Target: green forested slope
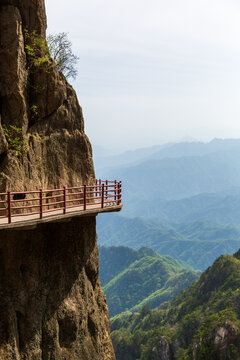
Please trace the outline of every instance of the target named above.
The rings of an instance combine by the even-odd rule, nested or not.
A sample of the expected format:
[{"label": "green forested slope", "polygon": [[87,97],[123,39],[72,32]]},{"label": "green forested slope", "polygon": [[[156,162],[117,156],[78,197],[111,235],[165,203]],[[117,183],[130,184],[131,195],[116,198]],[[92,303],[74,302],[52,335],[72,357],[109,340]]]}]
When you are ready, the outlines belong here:
[{"label": "green forested slope", "polygon": [[161,355],[164,348],[171,360],[239,360],[240,356],[240,251],[233,256],[229,255],[219,257],[212,266],[201,275],[200,279],[178,295],[169,305],[166,309],[148,310],[145,306],[140,313],[132,315],[126,319],[117,317],[112,324],[112,338],[118,360],[148,360],[157,359],[156,354]]},{"label": "green forested slope", "polygon": [[108,215],[98,221],[97,228],[99,236],[99,244],[107,246],[115,245],[119,246],[121,245],[131,247],[135,249],[146,246],[163,255],[170,255],[176,259],[184,261],[196,269],[205,270],[216,258],[222,254],[233,253],[240,247],[240,229],[231,226],[215,224],[208,221],[200,221],[184,224],[168,224],[160,223],[155,221],[138,218],[126,218],[116,215]]},{"label": "green forested slope", "polygon": [[109,279],[110,281],[103,286],[103,290],[106,296],[109,308],[110,317],[122,312],[133,309],[136,310],[147,304],[152,308],[156,307],[164,302],[169,300],[193,282],[199,277],[199,273],[189,270],[187,265],[168,256],[161,256],[150,249],[144,248],[137,251],[125,247],[114,247],[108,248],[104,247],[100,247],[99,251],[100,257],[100,279]]},{"label": "green forested slope", "polygon": [[[99,274],[102,285],[105,285],[113,278],[127,268],[131,264],[137,260],[146,256],[158,257],[158,254],[149,248],[143,247],[138,250],[133,249],[125,246],[111,247],[99,246],[99,251],[100,267]],[[183,265],[187,266],[186,264]]]}]

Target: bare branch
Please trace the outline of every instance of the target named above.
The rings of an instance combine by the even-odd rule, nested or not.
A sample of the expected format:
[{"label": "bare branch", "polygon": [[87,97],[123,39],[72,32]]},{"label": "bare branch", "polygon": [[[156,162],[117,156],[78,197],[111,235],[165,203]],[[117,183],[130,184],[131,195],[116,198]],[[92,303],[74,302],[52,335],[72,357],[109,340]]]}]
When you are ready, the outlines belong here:
[{"label": "bare branch", "polygon": [[48,47],[50,55],[55,61],[59,71],[63,73],[66,78],[76,78],[77,72],[76,65],[79,59],[77,56],[72,53],[72,45],[67,36],[67,33],[62,32],[58,34],[52,34],[48,35],[47,40]]}]

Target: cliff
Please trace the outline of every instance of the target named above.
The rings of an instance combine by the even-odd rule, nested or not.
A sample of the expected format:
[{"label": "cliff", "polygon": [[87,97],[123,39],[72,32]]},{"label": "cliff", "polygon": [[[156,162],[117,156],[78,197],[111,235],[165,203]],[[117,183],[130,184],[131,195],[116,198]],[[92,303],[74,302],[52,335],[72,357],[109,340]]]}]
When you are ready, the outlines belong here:
[{"label": "cliff", "polygon": [[[99,264],[96,240],[95,217],[76,218],[66,223],[42,224],[31,230],[0,230],[0,359],[52,360],[71,359],[92,360],[115,359],[109,333],[110,329],[106,301],[101,289],[98,277]],[[43,188],[50,188],[94,183],[95,177],[90,143],[84,132],[84,119],[75,92],[58,71],[53,61],[46,56],[46,49],[40,46],[35,55],[37,62],[27,52],[27,43],[33,41],[31,34],[35,34],[40,43],[44,43],[46,33],[46,18],[44,0],[1,0],[0,7],[0,193],[9,190],[22,191]],[[13,142],[18,138],[17,148]]]},{"label": "cliff", "polygon": [[78,103],[75,91],[66,81],[63,75],[59,73],[54,63],[50,60],[43,62],[45,49],[40,48],[35,61],[26,53],[26,42],[23,34],[27,30],[30,35],[36,30],[40,40],[45,40],[46,22],[44,0],[26,1],[2,0],[1,4],[0,21],[1,47],[0,52],[0,67],[1,125],[7,128],[11,125],[21,129],[24,143],[24,150],[20,158],[15,156],[9,147],[0,127],[1,138],[0,157],[0,193],[7,189],[20,191],[42,187],[47,188],[56,188],[67,184],[68,186],[86,183],[91,183],[94,179],[94,172],[91,154],[91,147],[88,139],[84,132],[84,122],[81,108]]}]

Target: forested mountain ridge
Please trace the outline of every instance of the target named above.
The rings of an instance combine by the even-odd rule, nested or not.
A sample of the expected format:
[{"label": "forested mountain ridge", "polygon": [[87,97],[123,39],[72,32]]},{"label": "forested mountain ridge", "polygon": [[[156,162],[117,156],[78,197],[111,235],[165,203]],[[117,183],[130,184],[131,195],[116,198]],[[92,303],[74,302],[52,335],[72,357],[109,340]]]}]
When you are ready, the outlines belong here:
[{"label": "forested mountain ridge", "polygon": [[240,260],[240,251],[233,255],[220,256],[201,276],[200,279],[178,295],[169,305],[167,309],[149,310],[145,308],[138,314],[133,314],[127,318],[117,318],[112,324],[112,337],[116,354],[118,360],[150,360],[155,359],[182,360],[238,360],[240,356]]},{"label": "forested mountain ridge", "polygon": [[170,255],[175,259],[182,260],[194,268],[203,270],[213,263],[216,258],[222,254],[233,253],[240,247],[240,229],[230,226],[215,224],[208,221],[198,221],[190,223],[176,224],[166,224],[149,219],[135,218],[126,218],[121,216],[108,214],[109,215],[97,222],[97,226],[100,245],[109,246],[115,245],[118,246],[127,246],[136,249],[147,246],[162,255]]},{"label": "forested mountain ridge", "polygon": [[114,318],[112,325],[112,338],[118,360],[238,360],[240,356],[239,296],[240,280],[239,255],[222,255],[236,252],[240,245],[240,170],[239,166],[240,148],[240,140],[215,140],[207,144],[192,143],[172,144],[149,154],[124,162],[123,157],[118,165],[105,169],[105,173],[112,174],[117,178],[121,178],[125,187],[124,200],[124,209],[121,217],[98,218],[99,243],[103,245],[126,245],[137,249],[144,245],[161,254],[168,255],[186,262],[197,269],[204,270],[214,262],[212,266],[206,270],[199,280],[175,298],[167,308],[165,302],[159,309],[149,310],[144,300],[131,309],[132,315],[128,315],[129,311]]},{"label": "forested mountain ridge", "polygon": [[[135,159],[130,165],[125,163],[110,169],[109,173],[122,180],[124,185],[124,207],[121,215],[125,218],[113,217],[104,218],[100,216],[97,220],[99,239],[101,245],[124,245],[135,248],[146,246],[164,255],[169,255],[177,259],[185,261],[197,269],[206,269],[219,255],[235,252],[240,246],[239,238],[240,218],[240,169],[239,165],[240,149],[240,139],[230,139],[226,140],[215,139],[209,143],[188,143],[168,144],[160,149],[155,148],[151,154],[143,150],[132,154]],[[196,226],[196,229],[186,233],[183,228],[189,229]]]},{"label": "forested mountain ridge", "polygon": [[101,265],[99,273],[100,279],[102,284],[106,284],[116,276],[137,260],[146,256],[158,256],[153,250],[149,248],[143,247],[138,250],[133,249],[125,246],[119,246],[117,247],[113,246],[111,247],[99,246],[99,256]]},{"label": "forested mountain ridge", "polygon": [[169,256],[162,256],[150,249],[146,248],[142,248],[137,251],[126,247],[99,247],[100,267],[101,270],[100,275],[101,282],[104,282],[103,290],[106,296],[109,308],[109,313],[111,317],[127,310],[134,311],[141,309],[143,305],[148,304],[152,309],[171,299],[182,290],[198,279],[200,273],[192,270],[187,264],[176,260]]}]

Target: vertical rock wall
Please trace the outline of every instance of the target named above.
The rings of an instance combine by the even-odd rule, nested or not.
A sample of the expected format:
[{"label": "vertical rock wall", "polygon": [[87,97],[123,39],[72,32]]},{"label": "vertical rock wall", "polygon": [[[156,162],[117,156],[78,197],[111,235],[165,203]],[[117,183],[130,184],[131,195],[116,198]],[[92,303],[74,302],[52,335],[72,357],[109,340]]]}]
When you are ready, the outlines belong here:
[{"label": "vertical rock wall", "polygon": [[[45,40],[46,21],[44,0],[2,0],[0,7],[0,115],[1,119],[0,128],[0,192],[4,192],[6,189],[20,191],[42,187],[47,188],[55,188],[66,185],[79,185],[86,182],[90,184],[94,182],[94,172],[92,159],[91,146],[87,137],[84,132],[84,124],[82,112],[74,90],[66,81],[63,75],[59,73],[53,61],[32,64],[26,52],[26,40],[23,33],[27,30],[30,35],[35,31],[40,39]],[[21,130],[24,143],[24,150],[20,156],[16,156],[9,147],[2,131],[2,126],[8,129],[11,125]],[[41,49],[43,56],[46,49]]]},{"label": "vertical rock wall", "polygon": [[95,217],[82,217],[66,223],[42,224],[35,229],[22,231],[12,231],[4,230],[0,231],[0,359],[8,360],[12,359],[39,360],[71,360],[75,359],[88,360],[109,360],[114,358],[111,342],[109,336],[109,324],[107,304],[100,287],[98,276],[98,252],[96,244]]},{"label": "vertical rock wall", "polygon": [[[98,255],[96,241],[95,217],[82,217],[65,223],[43,224],[32,230],[0,230],[0,360],[11,360],[65,360],[110,360],[115,359],[109,335],[109,322],[107,305],[98,281]],[[26,52],[25,29],[31,34],[34,30],[41,39],[45,40],[46,22],[44,0],[0,0],[0,192],[8,190],[22,191],[31,189],[50,188],[94,183],[95,179],[90,142],[84,132],[84,123],[82,113],[75,92],[55,66],[53,60],[48,60],[47,64],[31,66]],[[11,149],[11,145],[2,129],[17,128],[24,142],[24,150],[18,157]]]}]

